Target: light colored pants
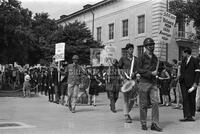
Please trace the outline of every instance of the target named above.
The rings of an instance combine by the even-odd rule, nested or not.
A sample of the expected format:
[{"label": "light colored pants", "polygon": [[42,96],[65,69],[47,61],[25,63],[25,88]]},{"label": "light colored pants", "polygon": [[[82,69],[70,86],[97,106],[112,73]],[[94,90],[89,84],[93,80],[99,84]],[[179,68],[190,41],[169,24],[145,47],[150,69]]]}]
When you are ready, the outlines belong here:
[{"label": "light colored pants", "polygon": [[68,84],[68,104],[71,105],[72,108],[75,109],[76,104],[78,96],[79,89],[79,85],[76,85]]},{"label": "light colored pants", "polygon": [[[149,103],[149,101],[151,102],[152,106],[152,123],[154,123],[158,124],[159,120],[159,105],[158,107],[159,99],[158,90],[159,90],[156,85],[151,83],[145,82],[140,82],[139,85],[139,94],[140,110],[140,120],[142,124],[147,122],[147,111]],[[150,96],[150,101],[149,99]]]},{"label": "light colored pants", "polygon": [[130,100],[132,99],[131,93],[129,92],[125,93],[123,93],[123,105],[124,115],[130,114],[129,113],[131,110],[133,106],[134,102],[135,101]]},{"label": "light colored pants", "polygon": [[200,108],[200,84],[197,89],[196,96],[196,109],[199,110]]},{"label": "light colored pants", "polygon": [[179,81],[178,81],[176,85],[176,93],[177,101],[176,99],[177,103],[178,104],[182,104],[183,101],[182,96],[181,89]]}]

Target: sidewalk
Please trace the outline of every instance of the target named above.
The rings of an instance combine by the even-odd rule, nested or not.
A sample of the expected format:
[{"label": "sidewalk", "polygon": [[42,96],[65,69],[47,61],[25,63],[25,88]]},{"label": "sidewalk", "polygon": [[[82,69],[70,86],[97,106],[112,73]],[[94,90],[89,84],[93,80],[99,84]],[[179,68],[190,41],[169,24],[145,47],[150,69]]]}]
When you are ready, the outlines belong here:
[{"label": "sidewalk", "polygon": [[[112,113],[109,108],[109,102],[106,93],[100,93],[97,99],[97,106],[77,106],[76,113],[71,113],[67,107],[48,102],[48,98],[46,96],[42,96],[29,98],[1,97],[0,98],[0,123],[5,122],[20,122],[25,124],[30,127],[19,128],[5,129],[0,129],[0,134],[134,134],[160,133],[161,132],[150,131],[150,125],[151,111],[149,108],[148,115],[148,131],[142,131],[139,120],[139,108],[134,108],[130,114],[133,119],[133,123],[129,124],[124,123],[124,118],[122,108],[122,102],[121,93],[117,105],[117,113]],[[187,122],[183,123],[178,121],[182,116],[182,111],[180,110],[173,109],[170,107],[160,107],[160,126],[163,127],[163,134],[196,134],[200,133],[200,113],[198,113],[195,122]]]}]

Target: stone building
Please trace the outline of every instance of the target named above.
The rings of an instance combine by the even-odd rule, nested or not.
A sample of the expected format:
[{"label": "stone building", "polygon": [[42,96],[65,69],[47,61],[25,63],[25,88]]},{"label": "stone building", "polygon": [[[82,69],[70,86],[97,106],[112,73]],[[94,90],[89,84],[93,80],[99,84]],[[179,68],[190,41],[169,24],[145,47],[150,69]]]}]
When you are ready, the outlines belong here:
[{"label": "stone building", "polygon": [[[156,46],[155,53],[159,56],[160,48],[158,41],[158,35],[162,13],[167,10],[167,0],[104,0],[92,5],[88,4],[82,7],[83,9],[68,15],[62,15],[60,19],[57,20],[57,24],[63,26],[69,22],[73,22],[77,20],[86,23],[90,30],[95,40],[100,41],[104,45],[109,45],[116,46],[117,50],[116,51],[117,53],[116,58],[119,59],[124,53],[124,48],[127,43],[133,43],[135,46],[135,55],[138,56],[143,53],[144,49],[142,45],[143,41],[146,37],[151,37],[156,41]],[[190,26],[183,23],[175,27],[172,38],[171,43],[165,46],[162,52],[162,60],[165,60],[171,62],[172,59],[180,59],[182,50],[186,47],[191,47],[193,51],[193,55],[197,55],[199,52],[199,45],[195,35],[195,31],[191,22]]]}]

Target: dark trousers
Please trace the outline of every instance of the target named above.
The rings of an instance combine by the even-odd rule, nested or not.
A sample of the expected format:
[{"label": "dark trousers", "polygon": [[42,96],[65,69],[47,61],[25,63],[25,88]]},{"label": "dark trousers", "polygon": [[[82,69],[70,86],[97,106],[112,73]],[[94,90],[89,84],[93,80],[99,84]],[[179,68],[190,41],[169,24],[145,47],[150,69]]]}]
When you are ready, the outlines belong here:
[{"label": "dark trousers", "polygon": [[59,86],[58,85],[54,85],[54,89],[55,97],[55,102],[58,103],[59,103],[59,97],[60,99],[59,90]]},{"label": "dark trousers", "polygon": [[108,99],[113,100],[115,103],[117,101],[119,94],[119,92],[117,92],[107,91],[107,93]]},{"label": "dark trousers", "polygon": [[46,84],[44,87],[44,92],[47,97],[48,90],[48,86]]},{"label": "dark trousers", "polygon": [[48,97],[49,95],[49,101],[52,101],[53,103],[54,99],[54,87],[52,85],[49,89]]},{"label": "dark trousers", "polygon": [[183,100],[183,112],[184,118],[192,118],[190,117],[195,116],[196,104],[195,99],[196,101],[196,90],[192,91],[194,92],[188,93],[188,89],[191,87],[186,87],[186,85],[182,83],[181,84],[181,89]]},{"label": "dark trousers", "polygon": [[60,85],[60,100],[62,105],[64,105],[65,97],[65,96],[67,93],[67,89],[68,85],[67,82],[62,82]]}]

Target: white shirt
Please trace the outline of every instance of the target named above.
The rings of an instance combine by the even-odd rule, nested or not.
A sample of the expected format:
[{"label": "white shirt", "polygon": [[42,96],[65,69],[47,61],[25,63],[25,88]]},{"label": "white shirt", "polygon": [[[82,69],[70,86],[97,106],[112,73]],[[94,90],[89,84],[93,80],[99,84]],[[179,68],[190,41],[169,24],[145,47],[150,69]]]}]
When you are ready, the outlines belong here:
[{"label": "white shirt", "polygon": [[191,54],[187,59],[186,65],[187,64],[188,64],[191,58]]}]

